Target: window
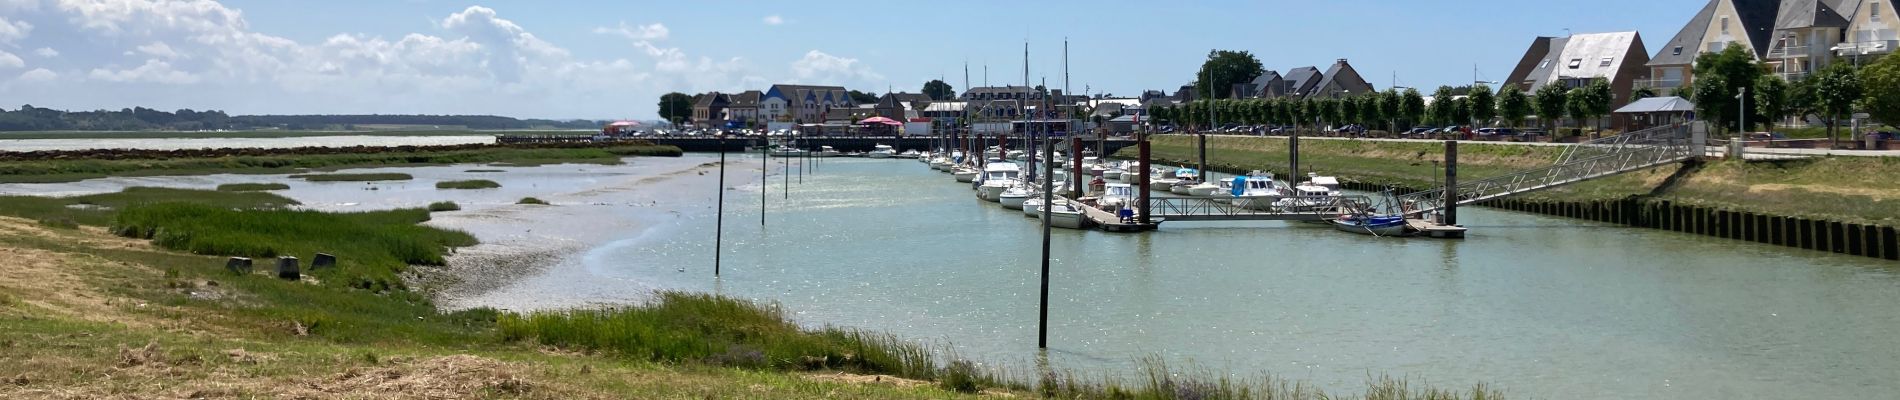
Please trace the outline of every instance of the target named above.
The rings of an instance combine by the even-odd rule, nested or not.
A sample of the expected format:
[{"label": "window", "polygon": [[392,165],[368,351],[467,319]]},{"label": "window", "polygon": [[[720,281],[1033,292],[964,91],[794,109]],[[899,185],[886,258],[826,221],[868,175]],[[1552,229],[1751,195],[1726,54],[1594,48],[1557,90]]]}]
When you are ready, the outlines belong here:
[{"label": "window", "polygon": [[1540,64],[1538,68],[1540,69],[1547,68],[1549,64],[1550,60],[1551,59],[1544,59]]},{"label": "window", "polygon": [[1573,69],[1577,69],[1581,67],[1582,63],[1582,58],[1577,58],[1570,60],[1567,68]]},{"label": "window", "polygon": [[1678,56],[1682,54],[1683,47],[1681,46],[1677,46],[1673,48],[1672,55],[1678,55]]},{"label": "window", "polygon": [[1613,63],[1613,57],[1606,57],[1602,58],[1599,67],[1610,67]]},{"label": "window", "polygon": [[1725,15],[1720,21],[1720,31],[1722,35],[1729,35],[1729,18]]},{"label": "window", "polygon": [[1870,4],[1872,5],[1870,18],[1873,23],[1881,23],[1882,21],[1880,3],[1875,2]]}]

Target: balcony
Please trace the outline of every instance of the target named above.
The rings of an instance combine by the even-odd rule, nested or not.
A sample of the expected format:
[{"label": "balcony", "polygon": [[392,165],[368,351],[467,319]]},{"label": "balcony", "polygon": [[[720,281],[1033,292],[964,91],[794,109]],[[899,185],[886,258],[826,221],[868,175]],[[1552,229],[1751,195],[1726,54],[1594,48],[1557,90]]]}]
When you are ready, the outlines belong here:
[{"label": "balcony", "polygon": [[1642,85],[1645,85],[1653,90],[1657,96],[1673,96],[1678,91],[1683,89],[1683,79],[1654,78],[1644,81],[1638,83]]},{"label": "balcony", "polygon": [[1802,58],[1811,56],[1810,46],[1778,46],[1771,50],[1767,58],[1772,59],[1779,59]]},{"label": "balcony", "polygon": [[1790,82],[1798,81],[1812,74],[1808,71],[1793,71],[1791,72],[1776,72],[1775,74],[1784,80]]},{"label": "balcony", "polygon": [[1859,55],[1869,55],[1888,54],[1893,52],[1896,48],[1900,48],[1900,40],[1875,40],[1877,41],[1845,42],[1832,48],[1838,56],[1849,57]]}]

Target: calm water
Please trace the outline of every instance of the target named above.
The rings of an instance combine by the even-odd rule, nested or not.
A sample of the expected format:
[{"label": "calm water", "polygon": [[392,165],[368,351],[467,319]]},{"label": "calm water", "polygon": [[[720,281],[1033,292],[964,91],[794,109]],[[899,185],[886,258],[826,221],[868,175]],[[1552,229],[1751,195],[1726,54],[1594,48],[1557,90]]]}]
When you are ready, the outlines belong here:
[{"label": "calm water", "polygon": [[[1482,381],[1541,398],[1880,398],[1900,390],[1900,272],[1892,263],[1483,209],[1465,209],[1460,215],[1474,231],[1463,241],[1372,238],[1294,223],[1167,223],[1159,233],[1133,235],[1057,230],[1053,242],[1050,357],[1056,368],[1132,371],[1140,357],[1154,355],[1248,375],[1267,372],[1346,390],[1358,389],[1369,374],[1390,374],[1455,388]],[[711,279],[711,217],[702,213],[592,249],[581,260],[584,272],[526,282],[508,290],[515,299],[581,297],[653,287],[715,292],[783,303],[806,323],[859,327],[950,343],[965,356],[1020,365],[1035,356],[1039,223],[975,197],[967,186],[909,160],[828,160],[783,200],[779,176],[770,178],[768,226],[758,225],[756,182],[729,195],[724,277]]]},{"label": "calm water", "polygon": [[275,138],[195,138],[59,139],[16,139],[0,140],[0,151],[82,150],[99,149],[132,149],[165,150],[213,148],[280,148],[313,147],[454,145],[462,144],[495,143],[493,135],[470,135],[466,136],[322,136]]},{"label": "calm water", "polygon": [[[1161,231],[1134,235],[1055,230],[1049,359],[1054,367],[1095,373],[1136,371],[1138,358],[1150,355],[1243,375],[1270,373],[1339,390],[1357,391],[1368,375],[1390,374],[1453,389],[1488,381],[1521,398],[1892,398],[1900,388],[1900,273],[1895,263],[1476,208],[1460,210],[1471,237],[1461,241],[1373,238],[1295,223],[1166,223]],[[964,356],[1029,372],[1035,356],[1040,226],[1020,212],[975,199],[969,187],[911,160],[831,159],[787,188],[776,161],[768,178],[768,225],[760,229],[757,158],[738,158],[729,186],[723,278],[711,278],[714,175],[659,176],[706,162],[705,155],[675,159],[634,159],[634,165],[609,167],[577,165],[507,168],[505,173],[468,173],[465,166],[399,169],[417,175],[417,181],[379,184],[299,182],[283,194],[320,208],[342,210],[418,206],[434,200],[455,199],[471,211],[443,214],[437,222],[472,230],[487,242],[564,243],[570,256],[539,275],[453,305],[487,305],[520,310],[638,301],[657,289],[704,291],[782,303],[804,324],[849,326],[951,345]],[[268,175],[112,179],[53,185],[0,185],[0,193],[68,194],[116,190],[127,185],[207,187],[220,183],[273,180]],[[439,191],[430,186],[435,180],[480,177],[502,181],[503,190]],[[526,194],[555,200],[557,207],[525,208],[509,205]]]}]

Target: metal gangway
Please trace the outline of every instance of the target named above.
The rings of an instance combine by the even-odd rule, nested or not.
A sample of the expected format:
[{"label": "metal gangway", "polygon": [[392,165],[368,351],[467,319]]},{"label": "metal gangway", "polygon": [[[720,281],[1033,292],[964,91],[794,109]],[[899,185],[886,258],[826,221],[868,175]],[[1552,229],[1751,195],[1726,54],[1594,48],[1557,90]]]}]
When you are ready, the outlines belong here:
[{"label": "metal gangway", "polygon": [[1288,196],[1276,200],[1258,199],[1262,201],[1274,201],[1274,205],[1254,208],[1237,205],[1232,197],[1155,197],[1149,199],[1151,216],[1159,221],[1239,221],[1243,220],[1314,221],[1334,219],[1343,214],[1353,214],[1362,212],[1373,205],[1369,197],[1361,195],[1343,195],[1339,196]]},{"label": "metal gangway", "polygon": [[[1702,127],[1679,124],[1648,129],[1593,140],[1568,146],[1551,166],[1520,171],[1500,176],[1459,183],[1453,188],[1457,205],[1469,204],[1677,163],[1703,155],[1703,139],[1706,135]],[[1408,216],[1417,216],[1443,209],[1446,198],[1445,187],[1398,196],[1384,205],[1388,213],[1402,213]]]}]

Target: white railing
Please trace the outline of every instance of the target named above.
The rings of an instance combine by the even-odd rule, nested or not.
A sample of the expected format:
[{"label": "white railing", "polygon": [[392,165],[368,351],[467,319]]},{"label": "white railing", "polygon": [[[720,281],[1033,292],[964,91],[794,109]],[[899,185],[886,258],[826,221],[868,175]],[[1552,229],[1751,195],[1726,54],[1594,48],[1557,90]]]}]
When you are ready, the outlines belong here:
[{"label": "white railing", "polygon": [[[1673,125],[1613,136],[1569,146],[1552,166],[1521,171],[1501,176],[1459,183],[1456,188],[1456,204],[1462,205],[1624,173],[1682,161],[1696,156],[1687,125]],[[1417,215],[1444,208],[1445,192],[1443,188],[1398,196],[1387,208],[1388,212]]]}]

